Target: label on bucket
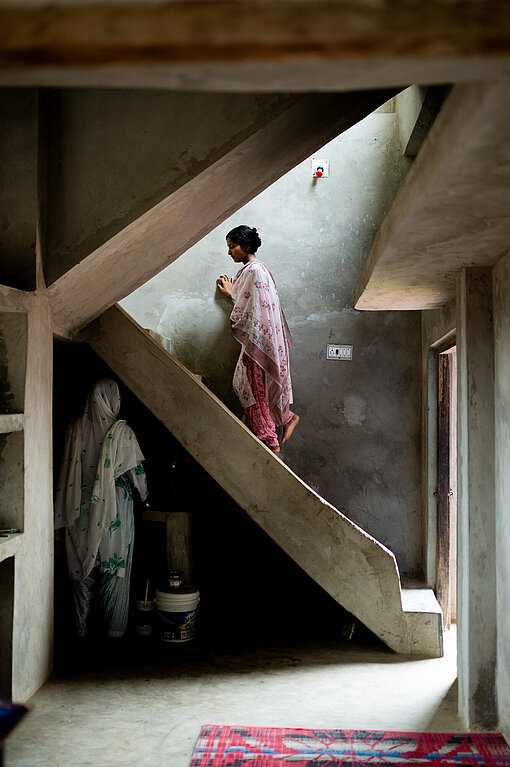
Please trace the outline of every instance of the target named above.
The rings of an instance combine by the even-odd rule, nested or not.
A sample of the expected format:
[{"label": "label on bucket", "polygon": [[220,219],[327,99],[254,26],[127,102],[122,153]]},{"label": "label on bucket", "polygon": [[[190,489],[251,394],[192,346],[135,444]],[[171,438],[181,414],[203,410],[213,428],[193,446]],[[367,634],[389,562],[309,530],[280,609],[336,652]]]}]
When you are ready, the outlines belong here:
[{"label": "label on bucket", "polygon": [[195,625],[198,608],[191,611],[181,612],[168,612],[161,610],[157,610],[160,638],[165,641],[188,641],[194,638],[195,632]]}]

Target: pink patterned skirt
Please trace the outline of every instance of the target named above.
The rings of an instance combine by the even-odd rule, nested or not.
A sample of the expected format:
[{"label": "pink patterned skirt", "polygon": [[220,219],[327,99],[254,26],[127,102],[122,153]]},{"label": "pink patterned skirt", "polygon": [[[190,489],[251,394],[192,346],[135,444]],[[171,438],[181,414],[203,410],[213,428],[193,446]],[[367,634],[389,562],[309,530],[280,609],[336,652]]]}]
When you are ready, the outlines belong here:
[{"label": "pink patterned skirt", "polygon": [[[255,362],[245,355],[244,362],[249,383],[256,403],[244,410],[244,419],[247,426],[255,435],[259,439],[269,447],[275,447],[279,444],[276,432],[276,426],[269,409],[266,396],[266,383],[264,370]],[[285,423],[292,418],[293,413],[288,409],[288,418],[285,418]]]}]

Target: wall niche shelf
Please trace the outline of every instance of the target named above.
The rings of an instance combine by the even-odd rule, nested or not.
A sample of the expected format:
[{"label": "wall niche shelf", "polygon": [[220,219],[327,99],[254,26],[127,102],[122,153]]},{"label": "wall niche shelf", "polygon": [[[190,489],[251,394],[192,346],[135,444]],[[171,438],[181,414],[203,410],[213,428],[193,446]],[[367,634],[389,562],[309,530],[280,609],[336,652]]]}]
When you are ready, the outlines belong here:
[{"label": "wall niche shelf", "polygon": [[8,414],[0,414],[0,434],[7,434],[13,432],[22,431],[24,427],[24,415],[20,413],[10,413]]},{"label": "wall niche shelf", "polygon": [[[1,296],[0,304],[4,305],[0,312],[0,529],[11,528],[23,531],[24,527],[24,411],[28,324],[27,312],[17,306],[19,298],[10,290],[6,296]],[[0,538],[4,542],[10,539]]]}]

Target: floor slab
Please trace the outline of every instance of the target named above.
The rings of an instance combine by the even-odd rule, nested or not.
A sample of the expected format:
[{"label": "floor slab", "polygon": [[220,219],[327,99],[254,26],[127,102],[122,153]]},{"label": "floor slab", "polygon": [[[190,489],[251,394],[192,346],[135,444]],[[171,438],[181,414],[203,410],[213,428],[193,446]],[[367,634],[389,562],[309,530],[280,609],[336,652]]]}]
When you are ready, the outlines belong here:
[{"label": "floor slab", "polygon": [[270,726],[381,729],[412,731],[461,731],[465,729],[457,714],[455,632],[447,632],[444,658],[423,660],[395,654],[377,641],[321,641],[305,644],[280,642],[262,647],[209,648],[201,643],[178,646],[143,642],[143,638],[119,650],[105,647],[92,656],[77,657],[37,693],[32,701],[36,707],[7,743],[6,764],[21,767],[64,767],[86,766],[111,767],[119,765],[187,767],[202,723]]}]

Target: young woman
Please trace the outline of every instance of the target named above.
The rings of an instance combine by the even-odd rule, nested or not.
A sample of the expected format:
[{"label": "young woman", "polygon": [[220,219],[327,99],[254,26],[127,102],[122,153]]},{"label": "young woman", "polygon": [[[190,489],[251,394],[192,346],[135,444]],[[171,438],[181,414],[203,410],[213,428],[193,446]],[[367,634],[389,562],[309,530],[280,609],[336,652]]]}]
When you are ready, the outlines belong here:
[{"label": "young woman", "polygon": [[254,255],[262,243],[256,229],[244,225],[232,229],[226,236],[228,252],[235,264],[243,264],[234,279],[222,274],[216,282],[220,291],[234,300],[234,306],[230,318],[232,333],[242,346],[233,381],[233,387],[244,409],[245,423],[252,432],[275,453],[281,451],[275,426],[284,426],[282,444],[289,439],[300,418],[289,410],[293,401],[288,350],[293,346],[291,335],[281,307],[275,282],[268,268]]}]

